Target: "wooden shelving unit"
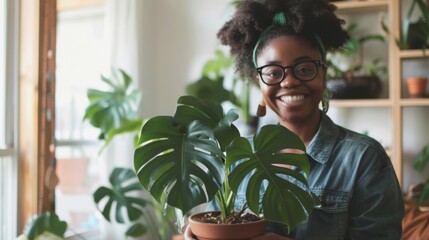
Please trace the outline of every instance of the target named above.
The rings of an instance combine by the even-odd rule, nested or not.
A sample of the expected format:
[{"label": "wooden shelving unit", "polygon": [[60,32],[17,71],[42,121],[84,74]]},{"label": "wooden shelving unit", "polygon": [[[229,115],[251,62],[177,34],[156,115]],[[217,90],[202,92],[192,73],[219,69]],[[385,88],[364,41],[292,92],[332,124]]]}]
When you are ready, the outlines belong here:
[{"label": "wooden shelving unit", "polygon": [[354,0],[356,1],[344,1],[334,2],[338,9],[341,13],[357,12],[366,11],[375,11],[386,10],[388,7],[390,1],[386,0],[372,0],[360,1]]},{"label": "wooden shelving unit", "polygon": [[[409,161],[404,155],[410,155],[409,150],[404,148],[404,129],[410,134],[404,125],[405,115],[410,108],[414,111],[425,111],[429,110],[429,98],[407,98],[403,96],[404,89],[403,70],[403,61],[412,61],[416,59],[420,59],[429,58],[429,49],[424,50],[420,49],[414,50],[400,50],[396,45],[395,41],[399,36],[401,25],[401,8],[403,8],[407,0],[348,0],[331,2],[337,6],[337,12],[342,15],[353,14],[355,17],[361,14],[377,14],[382,13],[388,16],[386,23],[392,34],[388,38],[388,71],[388,98],[378,99],[340,100],[330,100],[330,107],[350,109],[351,112],[354,109],[378,109],[380,108],[387,109],[389,119],[386,119],[386,125],[391,126],[386,134],[391,137],[388,151],[399,180],[403,185],[404,175],[404,161]],[[410,119],[409,114],[406,119]],[[367,26],[373,28],[376,26]],[[429,141],[429,136],[426,140]]]},{"label": "wooden shelving unit", "polygon": [[[429,69],[429,49],[400,50],[394,40],[399,38],[402,20],[401,13],[401,8],[408,7],[408,0],[345,0],[347,1],[332,2],[338,7],[337,12],[343,15],[351,14],[357,16],[368,14],[385,14],[387,17],[386,23],[392,33],[388,38],[388,78],[388,98],[376,99],[344,100],[331,100],[330,105],[335,108],[348,109],[347,114],[356,110],[353,109],[359,109],[358,115],[368,110],[369,115],[382,109],[383,112],[387,112],[386,123],[387,128],[386,136],[389,136],[389,142],[391,143],[386,150],[390,156],[399,180],[404,190],[407,186],[404,185],[404,179],[412,178],[411,175],[415,174],[410,168],[412,157],[416,155],[418,151],[410,148],[409,141],[414,142],[410,145],[429,142],[429,136],[425,137],[425,132],[420,129],[427,129],[425,123],[419,123],[425,126],[412,126],[418,117],[410,114],[427,116],[429,109],[429,98],[406,98],[404,78],[406,73],[404,66],[408,61],[414,61],[421,62],[420,59],[428,59],[427,64]],[[368,125],[373,124],[368,121]],[[376,26],[367,26],[373,28]]]}]

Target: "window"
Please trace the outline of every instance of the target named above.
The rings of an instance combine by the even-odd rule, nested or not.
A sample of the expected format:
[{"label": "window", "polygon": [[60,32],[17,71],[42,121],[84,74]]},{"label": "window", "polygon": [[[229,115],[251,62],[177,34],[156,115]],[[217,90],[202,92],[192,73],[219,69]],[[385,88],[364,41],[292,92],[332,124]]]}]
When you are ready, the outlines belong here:
[{"label": "window", "polygon": [[56,90],[56,129],[55,133],[56,145],[56,169],[59,180],[55,193],[55,200],[56,212],[62,220],[67,221],[71,234],[78,234],[88,236],[98,229],[99,221],[92,194],[100,184],[100,179],[107,179],[103,172],[103,162],[98,154],[101,144],[97,139],[100,132],[87,122],[82,121],[86,107],[89,103],[86,96],[87,88],[98,88],[97,84],[101,84],[100,75],[106,67],[108,58],[104,49],[104,4],[94,6],[75,7],[63,10],[59,9],[57,21]]},{"label": "window", "polygon": [[17,84],[18,80],[17,67],[17,59],[18,25],[17,21],[18,15],[18,1],[14,1],[0,0],[0,214],[0,239],[13,239],[16,237],[17,227],[17,178],[18,171],[17,150],[17,131],[18,127],[16,123],[17,119]]}]

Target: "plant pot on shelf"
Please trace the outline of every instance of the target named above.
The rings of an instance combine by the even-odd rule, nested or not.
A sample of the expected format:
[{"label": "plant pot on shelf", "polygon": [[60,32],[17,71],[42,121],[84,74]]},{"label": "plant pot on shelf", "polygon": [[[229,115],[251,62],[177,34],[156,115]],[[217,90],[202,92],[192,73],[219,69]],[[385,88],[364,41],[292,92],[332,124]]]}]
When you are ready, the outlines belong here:
[{"label": "plant pot on shelf", "polygon": [[425,77],[408,77],[406,80],[406,81],[408,92],[409,97],[413,98],[426,97],[426,92],[427,78]]},{"label": "plant pot on shelf", "polygon": [[192,233],[197,236],[197,240],[229,240],[248,239],[254,237],[259,236],[263,234],[268,223],[266,220],[260,219],[246,223],[228,224],[207,223],[197,220],[209,215],[213,217],[220,215],[220,211],[212,211],[210,212],[203,212],[194,214],[189,217],[189,222]]},{"label": "plant pot on shelf", "polygon": [[381,92],[382,85],[380,79],[376,76],[353,76],[349,77],[332,79],[327,80],[327,87],[331,95],[330,97],[333,99],[357,99],[374,98],[378,98]]}]

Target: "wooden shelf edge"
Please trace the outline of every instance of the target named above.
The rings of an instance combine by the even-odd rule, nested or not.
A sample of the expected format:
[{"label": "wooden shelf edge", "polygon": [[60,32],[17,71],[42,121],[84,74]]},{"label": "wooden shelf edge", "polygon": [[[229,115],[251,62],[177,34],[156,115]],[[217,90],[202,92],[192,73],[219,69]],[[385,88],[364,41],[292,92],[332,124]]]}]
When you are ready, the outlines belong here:
[{"label": "wooden shelf edge", "polygon": [[364,9],[369,10],[374,10],[385,9],[387,10],[389,4],[389,0],[361,0],[359,1],[355,0],[353,1],[349,1],[331,2],[337,7],[337,11],[342,12],[348,12],[360,10]]},{"label": "wooden shelf edge", "polygon": [[362,107],[388,107],[392,106],[391,101],[388,99],[351,99],[343,100],[335,99],[331,99],[330,102],[330,106],[335,107],[353,107],[357,108]]},{"label": "wooden shelf edge", "polygon": [[400,106],[405,107],[422,106],[429,106],[429,98],[411,98],[407,99],[401,99],[400,104]]},{"label": "wooden shelf edge", "polygon": [[429,56],[429,49],[425,49],[424,51],[421,49],[414,49],[410,50],[402,50],[399,52],[399,56],[401,59],[414,58],[428,58]]}]

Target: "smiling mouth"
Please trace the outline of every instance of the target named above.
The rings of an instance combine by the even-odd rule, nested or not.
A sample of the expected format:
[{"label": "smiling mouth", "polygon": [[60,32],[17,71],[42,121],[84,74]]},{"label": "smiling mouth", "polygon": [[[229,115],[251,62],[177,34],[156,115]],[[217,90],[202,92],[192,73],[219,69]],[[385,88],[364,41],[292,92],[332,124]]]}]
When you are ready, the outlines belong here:
[{"label": "smiling mouth", "polygon": [[304,99],[304,95],[288,95],[280,97],[280,100],[285,103],[291,103],[298,102]]}]

